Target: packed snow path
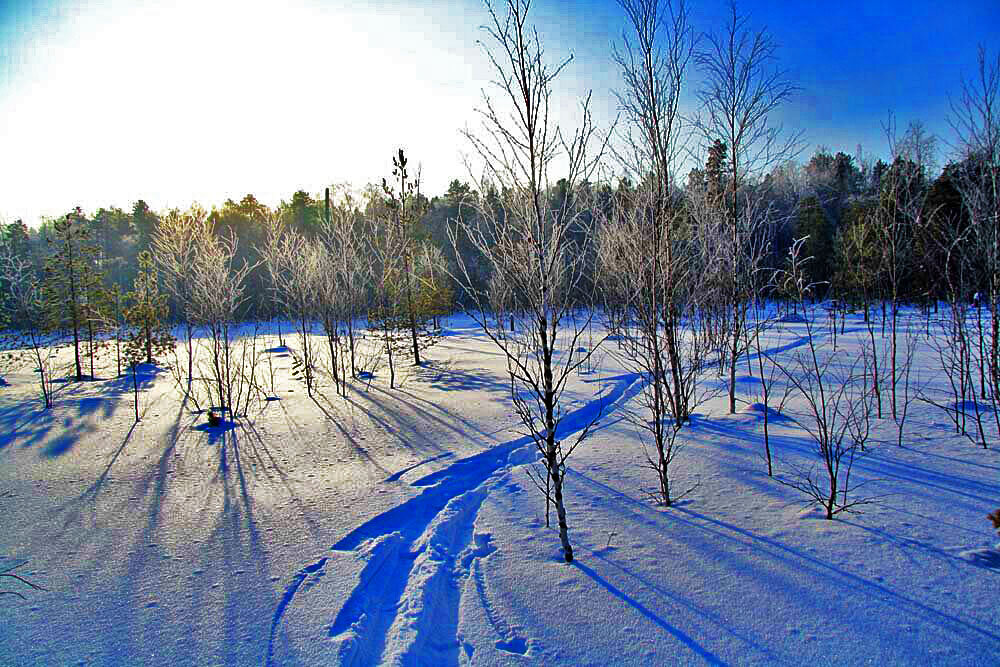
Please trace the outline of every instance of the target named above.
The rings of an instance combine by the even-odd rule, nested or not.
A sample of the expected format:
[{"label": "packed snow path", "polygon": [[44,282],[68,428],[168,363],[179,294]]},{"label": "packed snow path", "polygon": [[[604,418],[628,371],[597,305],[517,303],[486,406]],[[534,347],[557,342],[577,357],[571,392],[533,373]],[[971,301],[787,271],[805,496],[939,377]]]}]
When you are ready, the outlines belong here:
[{"label": "packed snow path", "polygon": [[[352,554],[365,562],[360,580],[330,626],[329,633],[340,645],[336,647],[338,664],[411,664],[417,659],[441,665],[457,663],[461,641],[456,635],[460,580],[469,577],[476,560],[489,552],[489,535],[474,536],[473,529],[478,508],[492,485],[499,484],[509,465],[535,460],[535,447],[530,436],[523,436],[452,464],[446,468],[416,480],[412,485],[424,489],[419,495],[367,521],[332,546],[333,554],[308,565],[293,577],[275,611],[268,646],[268,664],[276,663],[275,646],[284,615],[299,589],[322,576],[329,560]],[[603,380],[608,385],[590,402],[564,416],[559,425],[558,436],[562,440],[580,431],[632,397],[642,385],[638,374],[626,374]]]}]

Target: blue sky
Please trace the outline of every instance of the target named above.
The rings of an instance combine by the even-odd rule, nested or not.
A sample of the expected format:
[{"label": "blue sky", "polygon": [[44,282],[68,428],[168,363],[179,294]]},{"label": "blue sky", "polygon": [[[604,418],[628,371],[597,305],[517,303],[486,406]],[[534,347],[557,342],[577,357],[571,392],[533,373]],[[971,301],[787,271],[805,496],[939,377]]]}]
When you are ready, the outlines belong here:
[{"label": "blue sky", "polygon": [[[477,123],[473,110],[492,75],[477,42],[487,16],[481,3],[471,1],[405,2],[174,0],[153,3],[120,0],[60,1],[0,0],[0,216],[9,221],[22,216],[30,225],[75,206],[128,205],[142,197],[155,208],[216,203],[251,192],[270,205],[300,188],[317,192],[330,183],[349,182],[358,188],[389,174],[392,154],[400,145],[422,166],[425,192],[440,193],[452,178],[466,178],[461,154],[469,149],[459,130]],[[891,110],[900,128],[917,119],[941,137],[944,160],[952,137],[947,123],[948,99],[958,94],[960,78],[973,75],[979,42],[995,54],[1000,45],[1000,7],[995,0],[971,0],[944,5],[921,2],[741,2],[753,28],[767,28],[777,43],[780,63],[802,90],[776,118],[788,129],[804,131],[804,161],[819,144],[852,153],[860,143],[867,154],[884,155],[887,148],[882,126]],[[556,83],[555,103],[563,122],[570,125],[577,100],[592,88],[596,120],[607,125],[613,117],[619,75],[610,59],[610,42],[619,41],[623,22],[616,2],[604,0],[578,3],[536,0],[531,12],[551,59],[574,55],[574,61]],[[727,2],[690,2],[695,28],[707,32],[725,24]],[[692,94],[699,81],[694,70],[688,80]]]}]

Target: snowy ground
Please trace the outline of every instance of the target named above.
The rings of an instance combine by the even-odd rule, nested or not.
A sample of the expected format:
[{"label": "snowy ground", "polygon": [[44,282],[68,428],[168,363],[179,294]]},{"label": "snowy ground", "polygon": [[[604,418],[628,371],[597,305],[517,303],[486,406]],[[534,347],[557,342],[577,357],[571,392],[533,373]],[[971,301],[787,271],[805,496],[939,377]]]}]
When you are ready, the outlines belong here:
[{"label": "snowy ground", "polygon": [[[493,665],[730,664],[996,664],[1000,653],[1000,546],[984,515],[1000,506],[1000,443],[985,451],[956,434],[943,411],[914,402],[901,449],[892,419],[876,422],[872,452],[854,472],[881,501],[830,523],[806,508],[803,495],[766,477],[760,419],[750,410],[728,416],[724,397],[710,400],[682,435],[685,446],[674,463],[678,488],[697,487],[680,505],[664,511],[645,492],[654,486],[637,433],[621,416],[640,390],[639,381],[603,354],[594,370],[574,377],[564,430],[567,435],[603,408],[599,430],[572,457],[567,485],[570,534],[578,560],[562,564],[557,533],[544,527],[544,502],[525,473],[532,454],[514,423],[502,358],[465,318],[452,318],[446,340],[429,351],[430,363],[393,391],[380,381],[313,401],[288,373],[290,358],[277,353],[279,398],[230,430],[205,429],[205,417],[183,404],[167,373],[146,379],[142,422],[133,425],[131,386],[124,379],[62,384],[52,412],[40,412],[30,367],[5,376],[11,385],[0,389],[0,497],[0,562],[49,590],[29,591],[0,579],[3,589],[23,591],[26,600],[0,595],[0,664],[313,665],[346,664]],[[801,425],[788,418],[771,424],[778,474],[810,460],[812,447]],[[798,323],[768,333],[767,346],[792,355],[804,329]],[[922,383],[944,386],[931,352],[922,347],[917,363]],[[744,403],[758,401],[756,380],[745,376],[740,383]],[[856,347],[856,334],[847,333],[837,344]],[[710,371],[705,386],[722,386]]]}]

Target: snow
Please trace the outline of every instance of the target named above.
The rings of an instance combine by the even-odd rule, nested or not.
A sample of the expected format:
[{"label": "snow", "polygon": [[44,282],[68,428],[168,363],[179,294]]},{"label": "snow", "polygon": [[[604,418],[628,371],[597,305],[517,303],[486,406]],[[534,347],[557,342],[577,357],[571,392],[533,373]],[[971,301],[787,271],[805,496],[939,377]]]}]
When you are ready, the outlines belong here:
[{"label": "snow", "polygon": [[[13,369],[0,393],[0,563],[48,590],[0,597],[0,664],[534,665],[683,664],[991,664],[1000,653],[1000,541],[984,515],[1000,507],[1000,455],[957,434],[943,410],[920,400],[911,404],[902,448],[892,418],[874,421],[870,452],[852,472],[878,503],[827,522],[799,492],[766,476],[761,385],[741,363],[738,413],[730,416],[722,393],[705,403],[679,436],[683,446],[672,466],[676,488],[693,490],[672,508],[657,507],[646,492],[656,486],[635,427],[621,417],[641,388],[640,378],[615,365],[608,340],[590,372],[573,376],[559,437],[567,438],[600,414],[599,426],[570,459],[565,492],[575,563],[563,564],[555,525],[545,528],[545,503],[527,474],[538,457],[514,418],[503,359],[467,318],[453,317],[425,367],[408,370],[401,389],[390,390],[383,372],[356,384],[344,400],[326,386],[314,402],[291,374],[291,357],[275,355],[279,400],[265,402],[255,414],[214,429],[181,398],[169,373],[144,369],[139,423],[133,423],[131,376],[113,380],[113,360],[104,360],[96,381],[59,383],[52,411],[41,411],[31,367]],[[801,400],[766,407],[777,475],[814,462],[813,447],[801,422]],[[781,359],[801,351],[804,324],[788,320],[767,332],[763,342]],[[946,385],[932,351],[921,346],[913,383],[942,393]],[[861,349],[850,330],[836,341],[841,349]],[[704,386],[722,388],[714,367],[705,372]],[[779,376],[771,397],[785,393]]]}]

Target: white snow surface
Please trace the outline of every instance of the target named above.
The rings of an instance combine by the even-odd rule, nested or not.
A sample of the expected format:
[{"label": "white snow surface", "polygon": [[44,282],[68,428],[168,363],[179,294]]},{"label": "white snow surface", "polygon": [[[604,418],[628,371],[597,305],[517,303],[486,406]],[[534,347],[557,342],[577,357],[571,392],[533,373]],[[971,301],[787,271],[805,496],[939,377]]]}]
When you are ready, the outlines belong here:
[{"label": "white snow surface", "polygon": [[[827,522],[798,491],[769,479],[763,457],[763,412],[756,366],[741,365],[740,411],[730,416],[723,394],[705,403],[679,436],[683,447],[672,465],[675,489],[692,491],[670,509],[657,506],[649,495],[656,481],[644,464],[643,441],[623,413],[635,406],[642,380],[616,363],[610,340],[570,383],[560,437],[570,436],[600,415],[598,427],[569,460],[565,494],[575,563],[562,563],[557,530],[545,526],[545,502],[527,474],[538,457],[514,417],[503,358],[467,318],[455,316],[423,368],[408,370],[402,389],[389,390],[384,373],[353,385],[346,400],[324,385],[314,401],[290,372],[290,358],[275,347],[279,397],[227,429],[207,429],[164,371],[144,378],[140,422],[134,424],[130,378],[115,379],[106,359],[96,381],[60,383],[54,408],[42,411],[31,367],[14,369],[0,393],[0,565],[46,588],[39,592],[0,578],[0,588],[26,596],[0,595],[0,665],[373,665],[998,664],[1000,652],[1000,544],[984,515],[1000,507],[1000,442],[985,450],[956,433],[945,412],[925,402],[912,403],[901,448],[891,416],[874,422],[869,454],[852,471],[878,503]],[[794,397],[768,412],[776,475],[816,460],[802,421],[802,403]],[[801,349],[804,324],[787,321],[764,335],[765,344],[783,359]],[[929,393],[946,388],[931,348],[922,343],[913,376]],[[861,321],[852,315],[838,349],[858,350]],[[723,387],[713,368],[705,372],[704,387]]]}]

